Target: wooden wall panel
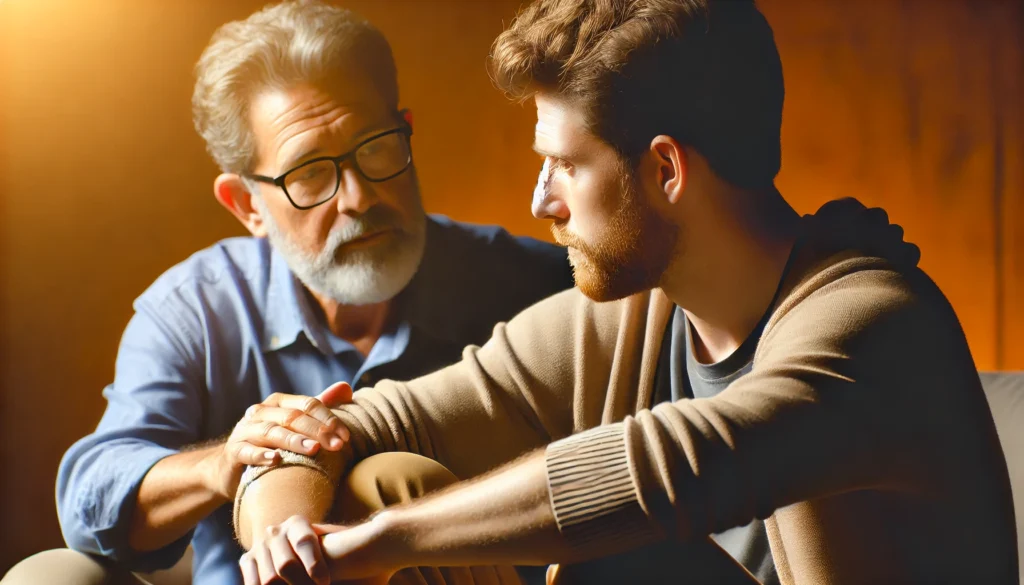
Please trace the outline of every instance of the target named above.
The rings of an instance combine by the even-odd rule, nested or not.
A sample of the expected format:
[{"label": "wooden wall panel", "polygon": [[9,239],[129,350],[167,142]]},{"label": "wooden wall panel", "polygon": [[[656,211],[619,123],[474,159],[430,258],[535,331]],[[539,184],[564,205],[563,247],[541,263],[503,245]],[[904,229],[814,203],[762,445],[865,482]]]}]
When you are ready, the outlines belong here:
[{"label": "wooden wall panel", "polygon": [[[0,456],[7,471],[0,485],[0,573],[26,554],[61,544],[51,498],[57,462],[66,447],[93,427],[104,405],[99,392],[112,375],[117,340],[131,313],[131,302],[161,271],[212,241],[243,231],[209,196],[215,170],[190,124],[191,68],[215,27],[263,6],[265,0],[1,0],[0,5],[0,293]],[[1022,188],[1020,42],[1019,4],[998,0],[760,0],[780,43],[788,85],[780,187],[801,212],[809,212],[832,197],[853,196],[886,208],[924,250],[923,263],[959,311],[980,367],[1023,367],[1020,348],[1024,342],[1024,248]],[[464,220],[502,223],[515,232],[548,238],[547,226],[529,217],[528,200],[539,162],[529,149],[534,121],[533,107],[510,104],[492,88],[484,73],[488,44],[513,15],[521,0],[353,0],[341,2],[373,20],[391,40],[398,63],[403,103],[415,111],[414,149],[427,208]],[[1003,192],[1001,208],[993,205],[996,192]]]},{"label": "wooden wall panel", "polygon": [[998,368],[1008,370],[1024,370],[1024,112],[1022,108],[1024,93],[1024,2],[1010,2],[994,22],[995,34],[991,35],[992,56],[1000,72],[997,78],[997,122],[1001,130],[1000,139],[1004,154],[999,161],[1004,179],[1000,187],[996,216],[1001,224],[997,261],[1001,269],[1000,278],[1001,292],[999,296],[997,341],[1000,351]]},{"label": "wooden wall panel", "polygon": [[1008,3],[934,0],[851,2],[840,0],[763,0],[762,5],[776,32],[788,85],[783,128],[783,168],[779,182],[782,193],[802,211],[811,211],[829,198],[851,196],[888,210],[893,221],[905,226],[907,239],[922,246],[922,266],[938,283],[956,308],[966,332],[979,368],[997,367],[997,309],[996,232],[993,197],[998,184],[995,102],[997,72],[991,58],[994,25],[1006,16]]}]

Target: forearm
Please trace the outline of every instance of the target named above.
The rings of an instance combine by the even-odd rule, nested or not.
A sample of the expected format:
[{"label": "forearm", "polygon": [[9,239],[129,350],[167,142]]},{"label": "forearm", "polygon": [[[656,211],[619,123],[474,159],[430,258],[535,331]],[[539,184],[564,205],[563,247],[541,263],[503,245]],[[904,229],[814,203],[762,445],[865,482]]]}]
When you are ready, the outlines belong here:
[{"label": "forearm", "polygon": [[321,522],[325,520],[333,505],[335,491],[333,482],[321,470],[300,466],[287,466],[261,476],[246,487],[239,503],[235,523],[236,537],[247,551],[255,542],[261,539],[267,528],[281,523],[293,515],[299,515],[313,522]]},{"label": "forearm", "polygon": [[214,487],[212,461],[214,454],[222,448],[218,445],[210,448],[184,452],[169,456],[156,463],[144,477],[139,489],[129,531],[129,544],[136,552],[149,552],[165,547],[183,536],[216,509],[229,501],[225,495],[218,492]]},{"label": "forearm", "polygon": [[[540,565],[561,560],[569,560],[574,556],[560,536],[549,501],[544,455],[543,451],[537,451],[480,479],[464,482],[405,506],[388,509],[371,520],[383,527],[384,539],[389,542],[400,542],[402,546],[386,546],[385,554],[397,554],[389,563],[396,566]],[[324,547],[327,554],[344,555],[343,551],[332,548],[332,536],[324,538]],[[344,572],[343,563],[338,568]]]}]

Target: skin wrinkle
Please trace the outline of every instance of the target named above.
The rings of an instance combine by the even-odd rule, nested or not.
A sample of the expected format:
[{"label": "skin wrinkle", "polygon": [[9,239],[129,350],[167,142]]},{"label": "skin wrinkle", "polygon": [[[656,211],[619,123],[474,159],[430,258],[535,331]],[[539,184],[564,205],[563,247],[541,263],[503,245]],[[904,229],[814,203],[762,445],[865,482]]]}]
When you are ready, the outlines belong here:
[{"label": "skin wrinkle", "polygon": [[[306,144],[321,145],[323,136],[340,136],[348,138],[341,143],[354,143],[357,137],[366,133],[375,125],[371,123],[362,123],[359,131],[346,133],[345,128],[360,123],[359,105],[334,104],[334,108],[318,114],[317,109],[331,107],[331,100],[325,97],[325,104],[303,111],[303,102],[299,101],[292,107],[273,119],[269,127],[274,134],[272,145],[278,154],[277,159],[282,173],[314,155],[325,151],[323,147],[317,146],[308,151]],[[297,146],[289,148],[295,142]]]}]

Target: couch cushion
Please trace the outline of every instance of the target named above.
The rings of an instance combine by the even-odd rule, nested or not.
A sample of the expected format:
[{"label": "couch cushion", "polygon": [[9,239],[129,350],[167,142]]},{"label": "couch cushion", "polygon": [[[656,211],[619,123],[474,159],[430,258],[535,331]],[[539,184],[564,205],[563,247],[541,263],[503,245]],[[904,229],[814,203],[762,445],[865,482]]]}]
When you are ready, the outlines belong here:
[{"label": "couch cushion", "polygon": [[1021,582],[1024,583],[1024,372],[982,372],[981,378],[997,430],[1007,463],[1013,493],[1018,539],[1018,557],[1021,564]]}]

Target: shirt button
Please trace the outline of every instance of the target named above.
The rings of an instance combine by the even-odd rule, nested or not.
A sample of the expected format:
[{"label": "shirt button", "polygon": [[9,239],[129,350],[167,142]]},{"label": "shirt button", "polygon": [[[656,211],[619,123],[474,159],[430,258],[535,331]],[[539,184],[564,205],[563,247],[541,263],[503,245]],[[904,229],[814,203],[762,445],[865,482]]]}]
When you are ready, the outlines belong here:
[{"label": "shirt button", "polygon": [[368,373],[364,373],[359,379],[359,386],[370,386],[374,384],[373,376]]}]

